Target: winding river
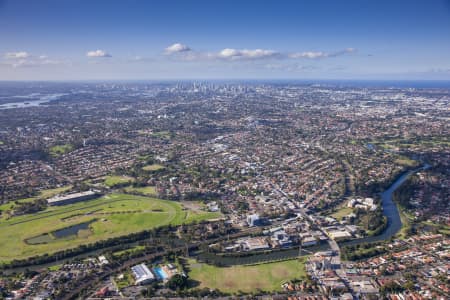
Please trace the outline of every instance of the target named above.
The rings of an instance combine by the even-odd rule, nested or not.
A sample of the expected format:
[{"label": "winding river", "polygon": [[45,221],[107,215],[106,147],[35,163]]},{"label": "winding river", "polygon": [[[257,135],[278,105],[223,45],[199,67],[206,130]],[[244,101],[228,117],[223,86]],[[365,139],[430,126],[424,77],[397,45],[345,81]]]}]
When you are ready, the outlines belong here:
[{"label": "winding river", "polygon": [[[386,227],[381,234],[374,236],[366,237],[340,243],[339,246],[353,245],[357,244],[374,242],[388,240],[399,232],[402,227],[402,224],[398,208],[393,199],[393,193],[413,174],[422,170],[426,170],[432,166],[426,164],[419,168],[405,172],[392,183],[390,187],[381,194],[383,212],[387,219],[387,223]],[[199,254],[199,258],[220,263],[223,265],[229,265],[248,264],[277,259],[293,258],[298,256],[298,248],[285,251],[275,252],[271,254],[258,254],[253,256],[232,258],[228,257],[223,257],[212,254]],[[314,251],[319,251],[329,249],[323,245],[319,248],[306,248],[307,250]],[[303,252],[302,255],[306,255],[310,253]]]},{"label": "winding river", "polygon": [[382,204],[384,214],[387,218],[387,226],[381,234],[374,236],[357,239],[346,242],[339,243],[340,246],[353,245],[363,243],[367,243],[381,241],[389,239],[398,233],[402,227],[402,224],[399,212],[397,206],[393,200],[393,193],[413,174],[422,170],[425,170],[431,167],[429,164],[425,164],[425,165],[419,168],[405,172],[401,176],[397,178],[391,186],[381,194]]}]

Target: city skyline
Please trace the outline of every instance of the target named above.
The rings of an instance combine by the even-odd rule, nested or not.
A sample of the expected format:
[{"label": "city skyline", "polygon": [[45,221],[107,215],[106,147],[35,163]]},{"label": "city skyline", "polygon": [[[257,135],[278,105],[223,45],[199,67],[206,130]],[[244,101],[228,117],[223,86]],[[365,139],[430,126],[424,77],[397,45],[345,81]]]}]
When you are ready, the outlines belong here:
[{"label": "city skyline", "polygon": [[164,2],[124,1],[56,1],[47,0],[38,2],[26,1],[0,1],[0,80],[114,80],[219,79],[371,79],[414,80],[450,80],[450,1],[399,1],[392,3],[385,1],[347,1],[341,4],[330,1],[301,2],[291,1],[261,3],[252,1],[241,3],[234,1],[223,3],[171,1]]}]

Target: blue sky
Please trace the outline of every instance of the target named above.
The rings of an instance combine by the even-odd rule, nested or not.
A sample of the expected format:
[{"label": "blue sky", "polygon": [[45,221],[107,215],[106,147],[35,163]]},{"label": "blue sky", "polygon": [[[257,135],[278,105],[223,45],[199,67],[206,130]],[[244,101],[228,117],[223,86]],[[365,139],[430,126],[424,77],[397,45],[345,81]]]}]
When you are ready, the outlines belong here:
[{"label": "blue sky", "polygon": [[0,0],[0,80],[159,79],[418,79],[439,79],[450,80],[450,0],[394,1],[368,0],[260,1],[192,1],[180,0],[153,1],[77,0]]}]

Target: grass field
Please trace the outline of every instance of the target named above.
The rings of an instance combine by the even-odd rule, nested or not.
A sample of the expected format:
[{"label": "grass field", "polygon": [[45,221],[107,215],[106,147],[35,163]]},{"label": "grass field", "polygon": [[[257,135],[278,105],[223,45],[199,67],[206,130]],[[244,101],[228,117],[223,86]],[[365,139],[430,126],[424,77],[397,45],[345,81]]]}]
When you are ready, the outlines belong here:
[{"label": "grass field", "polygon": [[332,217],[340,221],[341,220],[346,216],[352,213],[353,211],[353,209],[349,207],[342,207],[335,212],[330,215]]},{"label": "grass field", "polygon": [[413,219],[413,217],[406,212],[404,208],[397,204],[396,204],[399,210],[399,214],[401,219],[402,225],[401,229],[400,230],[397,234],[396,236],[401,239],[405,239],[407,237],[407,233],[411,227],[411,222]]},{"label": "grass field", "polygon": [[115,277],[114,280],[116,284],[118,289],[120,290],[124,288],[134,284],[135,281],[132,274],[131,275],[131,271],[127,271],[124,273],[120,274],[120,275]]},{"label": "grass field", "polygon": [[49,269],[48,267],[49,271],[59,271],[57,270],[61,269],[62,265],[60,264],[56,265],[54,265],[49,267]]},{"label": "grass field", "polygon": [[405,139],[401,138],[389,139],[377,141],[372,141],[371,143],[381,147],[385,149],[408,149],[416,147],[440,147],[444,148],[450,146],[450,141],[448,136],[435,136],[437,137],[422,138],[417,140],[411,139]]},{"label": "grass field", "polygon": [[155,171],[159,170],[164,169],[164,166],[163,166],[159,164],[154,164],[150,165],[147,165],[142,168],[145,171]]},{"label": "grass field", "polygon": [[[14,259],[20,259],[36,255],[53,252],[100,240],[124,235],[169,224],[175,225],[219,217],[220,214],[201,211],[184,210],[181,203],[146,197],[123,194],[111,194],[97,199],[63,206],[48,207],[45,211],[30,215],[18,216],[0,220],[0,261],[8,261]],[[88,230],[80,230],[77,235],[72,235],[66,238],[55,238],[52,234],[50,239],[43,239],[48,243],[29,245],[24,241],[50,233],[92,220]]]},{"label": "grass field", "polygon": [[439,232],[445,235],[450,236],[450,230],[446,229],[440,229]]},{"label": "grass field", "polygon": [[65,145],[60,145],[54,146],[50,148],[50,155],[54,157],[56,157],[63,154],[67,153],[73,150],[73,146],[70,144],[63,144]]},{"label": "grass field", "polygon": [[135,180],[131,177],[127,176],[108,176],[106,177],[105,178],[105,182],[104,180],[105,185],[109,187],[113,187],[118,185],[127,184],[132,182]]},{"label": "grass field", "polygon": [[139,246],[140,245],[127,249],[123,250],[114,252],[111,254],[115,257],[118,257],[124,254],[128,254],[127,253],[131,254],[138,251],[145,249],[145,246]]},{"label": "grass field", "polygon": [[154,186],[148,186],[146,187],[126,187],[125,190],[128,193],[136,193],[148,196],[153,196],[158,195]]},{"label": "grass field", "polygon": [[440,233],[446,235],[450,235],[450,226],[442,224],[439,224],[428,221],[422,221],[424,222],[420,222],[424,225],[435,227],[438,231]]},{"label": "grass field", "polygon": [[247,292],[252,292],[257,290],[272,291],[282,291],[281,284],[292,279],[305,279],[306,275],[304,263],[307,258],[303,257],[298,259],[247,266],[217,267],[202,263],[198,263],[194,260],[189,260],[189,278],[200,283],[198,288],[206,288],[216,289],[230,293],[236,293],[240,291]]},{"label": "grass field", "polygon": [[152,135],[154,137],[158,137],[164,139],[170,139],[171,137],[171,133],[168,131],[161,131],[157,132],[153,132]]},{"label": "grass field", "polygon": [[403,166],[410,167],[417,167],[419,164],[420,163],[416,161],[403,156],[400,156],[399,158],[395,160],[395,164],[396,163]]}]

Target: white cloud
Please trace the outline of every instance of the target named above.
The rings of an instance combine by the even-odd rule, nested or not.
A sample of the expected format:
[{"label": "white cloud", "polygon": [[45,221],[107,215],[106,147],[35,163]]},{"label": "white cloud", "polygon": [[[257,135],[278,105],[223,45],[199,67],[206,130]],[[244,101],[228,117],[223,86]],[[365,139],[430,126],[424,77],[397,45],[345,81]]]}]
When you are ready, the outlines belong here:
[{"label": "white cloud", "polygon": [[49,58],[47,55],[33,55],[27,52],[22,51],[18,52],[10,52],[5,54],[3,59],[0,63],[2,65],[11,67],[15,68],[30,67],[34,67],[48,65],[61,65],[63,64],[70,65],[70,61],[63,61]]},{"label": "white cloud", "polygon": [[22,59],[30,57],[30,54],[28,52],[22,51],[18,51],[20,52],[10,52],[5,54],[5,58],[10,59]]},{"label": "white cloud", "polygon": [[13,68],[28,67],[36,66],[37,65],[35,61],[31,60],[21,59],[18,60],[13,62],[11,65]]},{"label": "white cloud", "polygon": [[277,52],[272,50],[260,49],[256,49],[252,50],[244,49],[241,50],[237,49],[226,48],[222,50],[217,54],[218,59],[219,58],[229,59],[233,60],[240,59],[261,59],[273,57],[277,56],[280,54]]},{"label": "white cloud", "polygon": [[277,52],[272,50],[258,49],[251,50],[245,49],[238,49],[226,48],[218,52],[206,52],[194,51],[188,46],[184,44],[179,43],[175,43],[164,49],[165,54],[170,55],[174,55],[177,59],[181,59],[186,61],[207,60],[221,59],[230,60],[247,59],[249,60],[254,59],[258,59],[267,58],[275,56],[280,54]]},{"label": "white cloud", "polygon": [[111,55],[103,50],[97,49],[99,50],[89,51],[86,54],[87,57],[104,57],[102,58],[108,57],[112,57]]},{"label": "white cloud", "polygon": [[15,60],[12,62],[8,64],[14,68],[31,67],[35,67],[47,65],[57,65],[68,64],[67,62],[59,61],[60,60],[41,59],[37,59],[31,58],[33,59],[21,59]]},{"label": "white cloud", "polygon": [[356,51],[354,48],[347,48],[343,50],[332,52],[315,51],[297,52],[279,52],[274,50],[264,49],[245,49],[225,48],[217,52],[205,52],[195,51],[183,44],[176,43],[164,49],[165,53],[177,60],[190,61],[209,61],[213,60],[232,61],[275,59],[300,59],[304,58],[309,59],[315,59],[339,56]]},{"label": "white cloud", "polygon": [[288,54],[288,57],[293,59],[304,58],[314,59],[330,57],[334,57],[354,52],[357,50],[353,48],[346,48],[346,49],[338,51],[327,53],[329,52],[315,51],[317,52],[312,51],[304,52],[296,52]]},{"label": "white cloud", "polygon": [[297,59],[298,58],[308,58],[312,59],[326,57],[330,56],[326,53],[322,52],[313,52],[309,51],[307,52],[298,52],[289,54],[288,57],[291,58]]},{"label": "white cloud", "polygon": [[180,53],[185,52],[191,51],[191,48],[186,45],[179,43],[175,43],[165,48],[165,52],[168,54]]},{"label": "white cloud", "polygon": [[219,56],[227,58],[235,56],[239,56],[240,55],[238,50],[227,48],[219,52]]},{"label": "white cloud", "polygon": [[356,52],[356,49],[354,48],[347,48],[343,50],[330,53],[329,57],[334,57],[342,55],[351,53]]}]

